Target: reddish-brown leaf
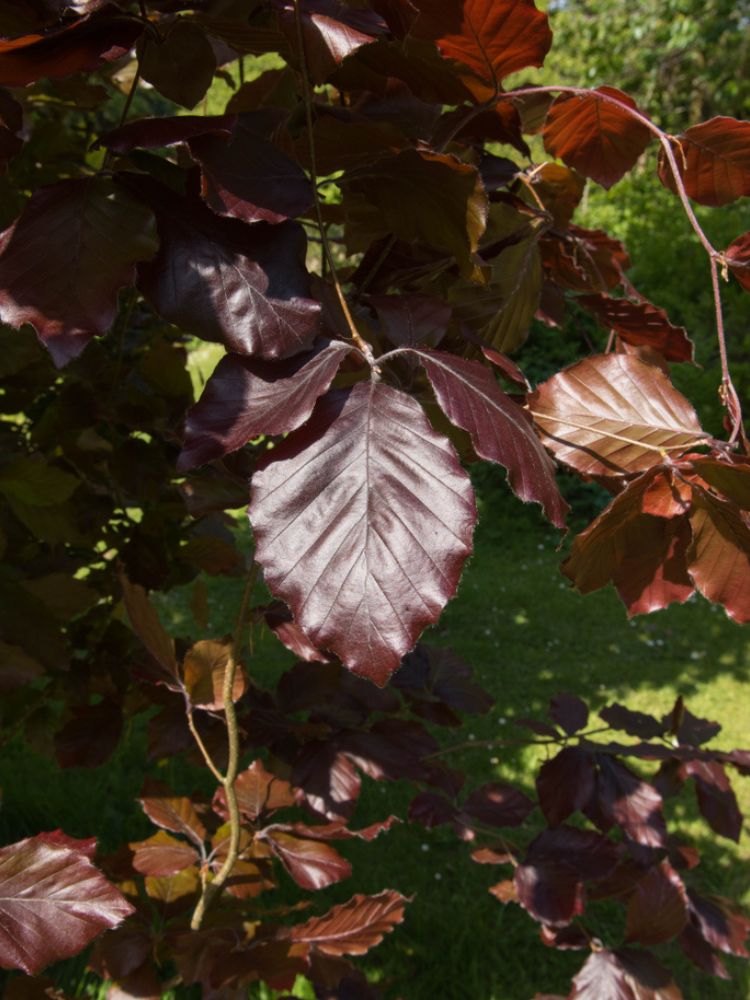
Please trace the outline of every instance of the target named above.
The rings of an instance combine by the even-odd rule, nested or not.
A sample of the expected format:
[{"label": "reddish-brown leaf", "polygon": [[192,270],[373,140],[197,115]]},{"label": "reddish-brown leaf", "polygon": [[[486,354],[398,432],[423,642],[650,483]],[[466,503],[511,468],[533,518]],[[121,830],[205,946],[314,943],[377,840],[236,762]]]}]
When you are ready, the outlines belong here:
[{"label": "reddish-brown leaf", "polygon": [[124,602],[132,627],[148,651],[174,684],[179,684],[179,674],[173,641],[162,624],[156,611],[149,601],[146,591],[140,585],[131,583],[123,573],[120,578]]},{"label": "reddish-brown leaf", "polygon": [[[716,206],[727,204],[739,198],[750,195],[750,122],[719,116],[692,127],[673,141],[673,149],[678,169],[688,196],[703,205]],[[659,176],[663,184],[671,190],[676,191],[674,179],[667,159],[662,149],[659,161]]]},{"label": "reddish-brown leaf", "polygon": [[309,348],[317,330],[320,305],[309,297],[309,278],[304,264],[306,240],[303,230],[295,223],[245,225],[237,220],[216,217],[198,198],[180,198],[167,187],[143,176],[128,175],[128,184],[155,209],[161,242],[159,252],[153,262],[138,269],[138,286],[166,320],[208,340],[222,340],[232,350],[242,354],[257,354],[265,358],[285,357]]},{"label": "reddish-brown leaf", "polygon": [[750,463],[747,459],[736,454],[730,462],[724,457],[720,460],[713,457],[697,458],[692,462],[692,467],[702,481],[712,488],[718,495],[731,501],[744,511],[750,512]]},{"label": "reddish-brown leaf", "polygon": [[[264,812],[270,812],[293,805],[296,799],[290,783],[276,776],[265,768],[262,761],[258,759],[238,775],[235,782],[235,788],[240,812],[254,823]],[[219,788],[214,796],[213,807],[226,821],[229,817],[224,789]]]},{"label": "reddish-brown leaf", "polygon": [[647,302],[634,302],[624,298],[614,298],[602,295],[585,295],[578,297],[576,301],[597,317],[606,329],[614,330],[622,341],[637,346],[649,346],[659,352],[666,360],[680,362],[693,360],[693,346],[684,327],[673,326],[665,311]]},{"label": "reddish-brown leaf", "polygon": [[692,543],[687,553],[688,571],[698,590],[709,600],[723,605],[728,615],[739,623],[750,622],[750,528],[747,517],[733,504],[719,499],[704,491],[695,491],[690,516]]},{"label": "reddish-brown leaf", "polygon": [[282,829],[270,827],[263,832],[262,836],[280,860],[291,877],[304,889],[317,890],[333,884],[351,876],[351,864],[339,854],[331,845],[321,841],[298,837]]},{"label": "reddish-brown leaf", "polygon": [[183,450],[178,461],[178,470],[183,471],[224,456],[262,434],[283,434],[295,429],[308,419],[319,396],[328,389],[343,359],[352,350],[352,346],[335,340],[316,352],[306,352],[280,362],[270,362],[229,353],[223,358],[209,379],[199,401],[186,414]]},{"label": "reddish-brown leaf", "polygon": [[597,786],[599,805],[604,816],[609,822],[619,826],[630,839],[643,846],[658,848],[667,846],[667,834],[663,811],[662,797],[652,785],[640,779],[637,775],[618,760],[603,754],[598,754],[599,771]]},{"label": "reddish-brown leaf", "polygon": [[115,750],[119,741],[123,724],[122,705],[113,698],[106,698],[93,705],[85,704],[71,707],[70,712],[71,716],[65,724],[55,735],[55,754],[60,767],[97,767],[106,762]]},{"label": "reddish-brown leaf", "polygon": [[636,884],[628,900],[626,927],[626,940],[648,946],[662,944],[678,936],[687,923],[688,915],[686,890],[679,876],[668,862],[664,861],[658,867],[650,869]]},{"label": "reddish-brown leaf", "polygon": [[529,398],[530,409],[542,433],[542,440],[558,459],[586,475],[610,476],[642,471],[658,464],[663,453],[683,451],[705,438],[693,407],[672,385],[661,371],[629,355],[607,354],[587,358],[563,370],[541,385]]},{"label": "reddish-brown leaf", "polygon": [[135,120],[102,134],[96,144],[120,153],[126,153],[136,148],[167,147],[205,134],[216,133],[228,139],[236,122],[236,115],[228,114],[221,116],[187,115],[171,117],[154,117]]},{"label": "reddish-brown leaf", "polygon": [[292,652],[302,661],[310,662],[329,663],[330,661],[326,654],[317,648],[294,621],[290,611],[282,601],[275,601],[263,607],[254,609],[255,613],[260,615],[265,623],[284,646]]},{"label": "reddish-brown leaf", "polygon": [[80,354],[93,336],[106,333],[116,317],[118,289],[135,281],[136,263],[151,258],[158,248],[151,212],[104,176],[92,178],[64,180],[35,192],[17,221],[0,237],[0,318],[13,327],[30,322],[59,368]]},{"label": "reddish-brown leaf", "polygon": [[166,830],[186,836],[201,848],[207,837],[207,832],[197,813],[191,800],[186,797],[171,796],[167,794],[158,796],[151,794],[140,799],[141,807],[152,822]]},{"label": "reddish-brown leaf", "polygon": [[[185,654],[182,669],[185,688],[192,704],[196,707],[207,710],[224,710],[223,686],[232,653],[233,643],[231,639],[222,641],[210,640],[201,640],[194,644]],[[246,681],[241,664],[237,664],[233,681],[232,700],[237,702],[246,690]]]},{"label": "reddish-brown leaf", "polygon": [[528,67],[541,66],[551,45],[552,37],[546,14],[538,10],[531,0],[419,0],[420,17],[413,30],[418,37],[434,39],[443,57],[457,60],[467,66],[480,78],[495,87],[509,74]]},{"label": "reddish-brown leaf", "polygon": [[134,869],[143,875],[160,877],[173,875],[199,862],[199,854],[193,847],[172,837],[162,829],[149,838],[143,841],[131,843],[129,846],[134,853],[133,864]]},{"label": "reddish-brown leaf", "polygon": [[143,29],[135,20],[115,17],[111,6],[88,16],[81,17],[47,34],[33,34],[15,38],[0,40],[0,86],[26,86],[44,77],[58,79],[96,67],[103,61],[116,60],[126,54]]},{"label": "reddish-brown leaf", "polygon": [[554,757],[543,764],[536,779],[537,792],[540,806],[548,823],[552,826],[557,826],[575,811],[584,809],[594,793],[595,772],[591,755],[574,747],[565,747]]},{"label": "reddish-brown leaf", "polygon": [[710,946],[728,954],[746,958],[750,957],[746,945],[750,927],[750,920],[729,900],[716,896],[702,896],[692,890],[688,890],[691,923]]},{"label": "reddish-brown leaf", "polygon": [[383,332],[390,342],[397,347],[436,346],[447,332],[452,310],[447,304],[432,296],[421,294],[409,294],[405,295],[370,295],[368,302],[374,309],[380,322]]},{"label": "reddish-brown leaf", "polygon": [[303,214],[312,205],[312,191],[309,180],[301,167],[278,149],[264,134],[265,119],[262,113],[239,115],[229,141],[218,135],[205,134],[191,139],[188,144],[191,153],[202,169],[202,195],[211,209],[220,215],[233,217],[248,223],[260,221],[275,223]]},{"label": "reddish-brown leaf", "polygon": [[553,103],[547,115],[543,132],[544,145],[547,151],[608,189],[618,181],[632,168],[647,146],[652,136],[650,129],[625,109],[638,110],[634,101],[623,92],[611,87],[601,87],[582,95],[561,94]]},{"label": "reddish-brown leaf", "polygon": [[[314,82],[318,84],[323,83],[347,56],[351,55],[363,46],[372,42],[386,31],[385,22],[375,13],[362,9],[355,9],[336,0],[300,0],[300,19],[306,64]],[[280,25],[288,40],[292,51],[298,52],[298,40],[294,4],[282,1],[278,5]]]},{"label": "reddish-brown leaf", "polygon": [[750,292],[750,231],[734,240],[727,249],[725,255],[732,273],[746,290]]},{"label": "reddish-brown leaf", "polygon": [[526,795],[515,788],[500,782],[491,782],[473,791],[463,804],[462,811],[470,820],[475,820],[481,824],[494,827],[513,827],[522,825],[536,806]]},{"label": "reddish-brown leaf", "polygon": [[265,467],[255,475],[249,513],[256,534],[256,556],[271,590],[291,606],[295,619],[317,647],[334,650],[351,669],[383,686],[426,624],[434,622],[457,585],[460,569],[469,551],[475,511],[469,482],[448,442],[434,432],[417,402],[382,383],[359,383],[350,390],[331,392],[321,399],[308,423],[273,450]]},{"label": "reddish-brown leaf", "polygon": [[291,931],[292,940],[311,944],[326,955],[338,956],[347,954],[362,955],[381,942],[384,936],[392,931],[395,925],[402,922],[404,907],[408,900],[395,891],[386,890],[375,896],[356,895],[347,903],[333,907],[327,914],[311,919],[304,924],[293,927]]},{"label": "reddish-brown leaf", "polygon": [[624,948],[616,951],[602,949],[594,951],[573,981],[573,989],[567,1000],[683,1000],[683,995],[674,982],[671,975],[650,953]]},{"label": "reddish-brown leaf", "polygon": [[684,777],[688,776],[694,778],[698,805],[701,813],[715,832],[739,843],[743,817],[729,779],[723,765],[716,761],[687,760],[681,767],[680,774]]},{"label": "reddish-brown leaf", "polygon": [[0,968],[20,970],[35,976],[51,963],[77,954],[104,930],[116,926],[134,910],[117,889],[110,884],[84,853],[69,846],[53,843],[43,834],[0,848]]}]

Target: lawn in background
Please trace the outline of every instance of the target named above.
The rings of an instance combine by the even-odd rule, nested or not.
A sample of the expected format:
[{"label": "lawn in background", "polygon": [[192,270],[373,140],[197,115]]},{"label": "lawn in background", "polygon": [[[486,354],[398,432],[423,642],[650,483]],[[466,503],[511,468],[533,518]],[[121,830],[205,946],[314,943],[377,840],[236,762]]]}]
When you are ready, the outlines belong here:
[{"label": "lawn in background", "polygon": [[[481,517],[475,552],[463,576],[458,595],[426,638],[432,643],[450,646],[474,667],[476,677],[496,699],[488,716],[470,718],[462,731],[440,730],[444,745],[518,735],[513,718],[543,713],[550,697],[565,689],[588,700],[594,712],[615,699],[640,710],[666,714],[681,693],[692,713],[720,721],[724,728],[716,742],[723,747],[750,746],[750,635],[702,600],[630,622],[612,591],[581,598],[559,574],[558,535],[536,515],[536,507],[524,507],[506,495],[502,473],[484,475],[480,487]],[[509,869],[474,865],[468,848],[446,830],[402,825],[368,845],[340,845],[354,863],[353,879],[311,896],[316,913],[359,892],[377,892],[388,886],[412,897],[404,924],[363,962],[390,1000],[529,1000],[537,991],[567,993],[569,979],[586,956],[552,951],[541,945],[534,922],[514,904],[503,906],[488,894],[488,886],[509,875]],[[5,797],[0,817],[2,843],[61,824],[70,835],[100,835],[105,847],[149,835],[150,829],[134,800],[139,792],[145,748],[144,726],[135,724],[110,765],[91,771],[57,769],[12,743],[0,760],[0,783]],[[750,903],[750,835],[747,822],[740,846],[715,836],[697,816],[691,797],[676,815],[705,858],[696,876],[714,891]],[[750,981],[744,962],[728,958],[732,982],[709,979],[682,961],[677,949],[665,949],[661,958],[675,971],[687,1000],[749,1000]],[[535,751],[477,748],[459,750],[452,760],[470,773],[470,786],[495,778],[528,783]],[[363,825],[392,813],[405,815],[411,793],[409,785],[381,785],[365,780],[365,791],[353,822]],[[211,636],[231,632],[237,610],[239,584],[225,579],[207,578]],[[251,671],[258,682],[271,684],[291,658],[269,634],[260,637]],[[164,621],[175,634],[199,638],[189,610],[191,586],[160,600]],[[177,764],[166,761],[154,769],[182,793],[190,791],[197,779]],[[84,994],[92,989],[80,960],[59,970],[66,987]],[[750,778],[734,781],[743,810],[750,813]],[[621,928],[610,912],[596,928],[607,941]],[[240,518],[239,544],[249,552],[251,536]],[[280,895],[295,898],[298,890],[291,885]],[[300,985],[295,995],[312,996]],[[250,996],[269,996],[261,989]]]}]

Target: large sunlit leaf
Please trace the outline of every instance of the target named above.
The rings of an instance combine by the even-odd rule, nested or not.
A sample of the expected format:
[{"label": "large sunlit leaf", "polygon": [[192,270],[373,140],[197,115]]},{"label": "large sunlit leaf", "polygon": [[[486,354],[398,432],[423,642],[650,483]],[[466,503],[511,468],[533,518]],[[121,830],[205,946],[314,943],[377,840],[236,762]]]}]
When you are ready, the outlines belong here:
[{"label": "large sunlit leaf", "polygon": [[180,198],[165,186],[146,178],[129,176],[128,181],[155,209],[161,242],[159,253],[152,262],[139,268],[138,286],[165,319],[205,339],[223,341],[231,349],[242,354],[254,353],[267,358],[285,357],[310,347],[317,328],[320,306],[309,297],[309,283],[305,263],[306,240],[302,228],[295,223],[245,225],[237,220],[218,218],[196,198]]},{"label": "large sunlit leaf", "polygon": [[562,94],[553,103],[547,115],[543,132],[543,137],[546,150],[580,172],[608,189],[624,176],[635,164],[652,138],[649,128],[630,114],[625,107],[637,110],[635,102],[625,93],[610,87],[601,87],[582,95]]},{"label": "large sunlit leaf", "polygon": [[134,282],[136,262],[149,260],[158,249],[154,223],[151,211],[105,177],[65,180],[36,191],[19,218],[0,238],[0,318],[14,327],[31,322],[58,368],[79,355],[93,336],[107,332],[116,317],[118,289]]},{"label": "large sunlit leaf", "polygon": [[[730,203],[738,198],[750,196],[750,122],[719,116],[692,127],[673,141],[675,160],[688,196],[703,205],[718,206]],[[672,191],[676,190],[674,178],[666,156],[662,150],[659,161],[659,176],[663,184]]]},{"label": "large sunlit leaf", "polygon": [[395,891],[386,890],[375,896],[356,895],[347,903],[335,906],[325,915],[313,918],[305,923],[292,928],[291,934],[292,940],[314,944],[319,951],[332,956],[364,954],[381,942],[384,936],[403,920],[403,912],[407,899]]},{"label": "large sunlit leaf", "polygon": [[102,932],[116,926],[133,911],[133,907],[93,864],[85,852],[41,834],[0,849],[0,968],[19,969],[34,976],[51,963],[77,954]]},{"label": "large sunlit leaf", "polygon": [[483,364],[438,351],[415,350],[426,372],[441,407],[452,422],[469,433],[479,457],[502,464],[508,471],[510,484],[521,500],[540,502],[549,520],[563,529],[568,508],[556,486],[553,466],[533,428],[533,424],[525,411],[501,390],[490,369]]},{"label": "large sunlit leaf", "polygon": [[256,537],[256,556],[271,591],[291,605],[296,621],[319,648],[334,650],[351,670],[383,685],[426,625],[435,621],[456,587],[463,563],[469,553],[476,512],[471,486],[448,441],[435,433],[417,401],[388,386],[374,382],[357,384],[350,390],[331,392],[321,399],[308,423],[273,450],[265,467],[255,475],[249,513]]},{"label": "large sunlit leaf", "polygon": [[558,459],[586,475],[614,476],[645,470],[660,463],[664,454],[683,451],[705,438],[693,407],[673,386],[660,370],[629,355],[609,354],[587,358],[565,369],[542,384],[529,398],[529,407],[542,434],[542,440]]},{"label": "large sunlit leaf", "polygon": [[234,451],[261,434],[284,434],[299,427],[310,415],[318,397],[328,389],[343,359],[352,349],[352,345],[333,340],[320,351],[304,353],[280,362],[271,362],[230,354],[223,358],[208,381],[199,402],[189,410],[186,418],[183,449],[178,464],[180,470],[189,469]]},{"label": "large sunlit leaf", "polygon": [[457,60],[467,66],[480,78],[495,87],[505,76],[522,69],[541,66],[551,45],[552,37],[546,14],[536,8],[532,0],[419,0],[420,17],[414,29],[416,36],[435,40],[443,57]]}]

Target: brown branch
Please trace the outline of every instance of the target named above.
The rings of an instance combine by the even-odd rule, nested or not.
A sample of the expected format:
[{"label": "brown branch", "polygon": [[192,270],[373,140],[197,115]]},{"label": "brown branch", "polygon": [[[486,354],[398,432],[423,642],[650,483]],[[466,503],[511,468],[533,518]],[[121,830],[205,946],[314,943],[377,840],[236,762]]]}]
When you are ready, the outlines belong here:
[{"label": "brown branch", "polygon": [[244,589],[231,649],[223,679],[223,695],[228,741],[228,760],[225,774],[220,778],[225,792],[229,817],[230,833],[228,850],[224,862],[213,880],[205,884],[191,919],[191,930],[199,930],[207,911],[228,880],[239,857],[241,819],[235,786],[239,767],[240,747],[238,722],[233,696],[235,676],[239,663],[245,626],[252,592],[258,573],[258,565],[253,561]]},{"label": "brown branch", "polygon": [[314,207],[326,261],[331,274],[340,306],[352,339],[369,363],[372,364],[373,354],[370,346],[362,337],[357,328],[348,305],[335,265],[323,218],[318,185],[317,164],[313,132],[312,97],[308,73],[300,6],[300,0],[294,0],[294,9],[297,43],[299,51],[304,107],[305,105],[306,129],[310,162],[310,177],[313,189]]}]

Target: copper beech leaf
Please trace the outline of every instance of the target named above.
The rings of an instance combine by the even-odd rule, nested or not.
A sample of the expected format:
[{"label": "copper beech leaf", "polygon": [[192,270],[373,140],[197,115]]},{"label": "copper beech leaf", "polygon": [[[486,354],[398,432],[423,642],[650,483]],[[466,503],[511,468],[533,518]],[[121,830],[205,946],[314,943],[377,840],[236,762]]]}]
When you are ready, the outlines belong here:
[{"label": "copper beech leaf", "polygon": [[363,955],[380,943],[385,935],[393,930],[394,926],[402,922],[404,909],[407,899],[393,890],[386,890],[374,896],[356,895],[345,904],[337,905],[321,917],[315,917],[291,929],[291,940],[313,945],[324,954],[333,956],[350,955]]},{"label": "copper beech leaf", "polygon": [[[344,59],[386,32],[386,25],[379,15],[365,9],[354,9],[336,0],[300,0],[300,25],[306,65],[314,82],[318,84],[323,83]],[[298,39],[294,4],[285,0],[277,3],[280,25],[288,40],[292,50],[298,59]]]},{"label": "copper beech leaf", "polygon": [[673,386],[660,370],[632,356],[615,354],[593,356],[568,367],[545,382],[529,398],[529,407],[542,434],[542,440],[558,459],[585,475],[614,476],[643,471],[659,463],[663,453],[684,451],[707,437],[702,431],[693,407]]},{"label": "copper beech leaf", "polygon": [[34,976],[52,963],[73,956],[82,950],[101,933],[116,926],[132,912],[133,908],[115,887],[109,883],[84,852],[65,842],[56,842],[43,834],[0,848],[0,968],[19,969]]},{"label": "copper beech leaf", "polygon": [[131,843],[129,847],[134,852],[133,865],[135,870],[146,876],[163,877],[170,876],[190,867],[199,861],[199,855],[195,848],[170,836],[163,829],[144,841]]},{"label": "copper beech leaf", "polygon": [[628,900],[626,931],[626,940],[648,946],[662,944],[678,936],[688,921],[688,910],[686,890],[678,874],[666,860],[657,867],[651,868],[636,884]]},{"label": "copper beech leaf", "polygon": [[0,40],[0,86],[26,86],[44,77],[58,79],[97,67],[101,62],[115,60],[126,55],[142,31],[142,26],[133,20],[113,17],[112,7],[77,19],[43,35],[35,34]]},{"label": "copper beech leaf", "polygon": [[532,0],[419,0],[420,17],[413,30],[418,37],[434,39],[443,57],[456,60],[467,66],[481,79],[496,88],[505,76],[528,67],[540,67],[551,45],[552,37],[546,14],[536,8]]},{"label": "copper beech leaf", "polygon": [[236,122],[236,115],[227,114],[222,116],[186,115],[170,117],[152,117],[135,120],[102,134],[96,145],[105,147],[119,153],[126,153],[138,148],[168,147],[202,135],[216,133],[228,139]]},{"label": "copper beech leaf", "polygon": [[271,848],[295,882],[304,889],[317,890],[336,883],[350,876],[352,869],[350,863],[344,858],[329,844],[316,840],[296,836],[284,829],[276,829],[272,827],[263,831],[262,838]]},{"label": "copper beech leaf", "polygon": [[[223,710],[224,706],[223,688],[225,677],[232,655],[233,641],[229,639],[224,641],[208,640],[200,640],[191,647],[185,655],[182,667],[185,688],[192,704],[196,707],[208,710]],[[242,666],[238,663],[233,681],[232,700],[237,702],[246,690],[246,680]]]},{"label": "copper beech leaf", "polygon": [[306,239],[303,230],[295,223],[245,225],[237,220],[218,218],[196,198],[183,198],[149,178],[128,175],[128,184],[155,209],[161,243],[154,261],[139,268],[138,286],[165,319],[205,339],[223,341],[230,349],[242,354],[254,353],[267,358],[285,357],[310,347],[317,329],[320,306],[309,298],[309,282],[304,262]]},{"label": "copper beech leaf", "polygon": [[683,1000],[683,995],[674,982],[670,973],[648,952],[625,948],[614,951],[603,948],[592,952],[581,970],[573,981],[573,988],[567,1000]]},{"label": "copper beech leaf", "polygon": [[158,247],[151,211],[105,177],[64,180],[37,190],[16,222],[0,236],[0,319],[14,327],[30,322],[59,368],[79,355],[93,336],[106,333],[116,317],[118,289],[135,281],[135,263],[152,258]]},{"label": "copper beech leaf", "polygon": [[319,401],[309,421],[272,451],[264,467],[255,474],[249,512],[256,539],[256,556],[271,591],[290,605],[297,623],[319,648],[335,651],[350,669],[383,686],[425,626],[435,621],[456,588],[463,563],[469,553],[476,510],[469,479],[458,463],[451,444],[433,431],[417,401],[380,382],[361,383],[348,390],[330,392]]},{"label": "copper beech leaf", "polygon": [[[235,789],[241,814],[254,823],[263,812],[270,812],[293,805],[296,799],[290,783],[265,769],[261,760],[256,760],[247,768],[238,774],[235,783]],[[214,796],[213,809],[226,820],[229,819],[224,788],[219,788]]]},{"label": "copper beech leaf", "polygon": [[473,257],[486,224],[488,202],[477,169],[452,156],[423,150],[408,149],[394,155],[379,158],[370,164],[347,172],[341,180],[348,223],[347,238],[352,249],[366,249],[372,235],[392,234],[406,241],[417,241],[448,251],[454,255],[463,274],[469,277],[474,271]]},{"label": "copper beech leaf", "polygon": [[723,605],[728,615],[740,624],[750,622],[750,525],[747,517],[734,505],[703,491],[694,491],[690,517],[692,542],[687,553],[688,570],[698,590],[709,600]]},{"label": "copper beech leaf", "polygon": [[[730,203],[738,198],[750,196],[750,122],[719,116],[690,128],[673,140],[673,149],[677,166],[688,196],[703,205],[718,206]],[[676,191],[675,181],[668,161],[662,149],[659,161],[659,176],[663,184],[671,190]]]},{"label": "copper beech leaf", "polygon": [[157,41],[150,33],[144,33],[137,47],[140,75],[166,98],[187,108],[193,108],[205,95],[212,81],[216,68],[216,58],[211,44],[204,31],[198,24],[183,18],[177,18]]},{"label": "copper beech leaf", "polygon": [[199,402],[189,410],[186,417],[183,449],[178,462],[178,469],[183,471],[224,456],[262,434],[282,434],[297,429],[310,415],[318,397],[328,389],[342,361],[353,349],[351,345],[334,340],[315,352],[306,352],[280,362],[271,362],[230,354],[223,358],[207,382]]},{"label": "copper beech leaf", "polygon": [[734,240],[727,249],[725,255],[731,272],[746,290],[750,292],[750,231]]},{"label": "copper beech leaf", "polygon": [[207,838],[207,832],[195,809],[191,800],[184,796],[146,794],[139,799],[143,810],[152,822],[163,829],[185,836],[202,849],[204,842]]},{"label": "copper beech leaf", "polygon": [[157,612],[149,600],[146,591],[140,585],[131,583],[124,574],[120,574],[120,581],[125,607],[134,630],[148,651],[172,681],[178,682],[178,666],[173,641],[162,624]]},{"label": "copper beech leaf", "polygon": [[580,172],[608,189],[623,177],[635,164],[652,138],[652,134],[647,125],[633,116],[626,108],[637,112],[636,104],[628,95],[612,87],[601,87],[583,94],[561,94],[554,102],[548,112],[543,131],[543,137],[546,150]]},{"label": "copper beech leaf", "polygon": [[568,507],[559,492],[555,482],[554,468],[533,428],[533,424],[525,411],[500,389],[490,369],[478,362],[462,359],[446,352],[414,350],[425,370],[441,407],[452,422],[469,433],[479,457],[502,464],[508,471],[510,484],[517,496],[525,501],[535,501],[541,504],[547,517],[558,527],[564,528]]},{"label": "copper beech leaf", "polygon": [[680,362],[693,360],[693,346],[684,327],[673,326],[665,311],[647,302],[636,302],[623,298],[613,298],[603,295],[584,295],[577,298],[576,302],[595,315],[604,327],[614,331],[623,342],[637,346],[648,346],[659,352],[666,360]]},{"label": "copper beech leaf", "polygon": [[249,223],[261,221],[277,223],[304,213],[311,207],[313,199],[311,184],[301,167],[277,148],[266,136],[267,120],[261,112],[240,115],[228,141],[221,135],[204,134],[188,141],[191,156],[201,165],[203,198],[212,210],[220,215],[233,217]]}]

